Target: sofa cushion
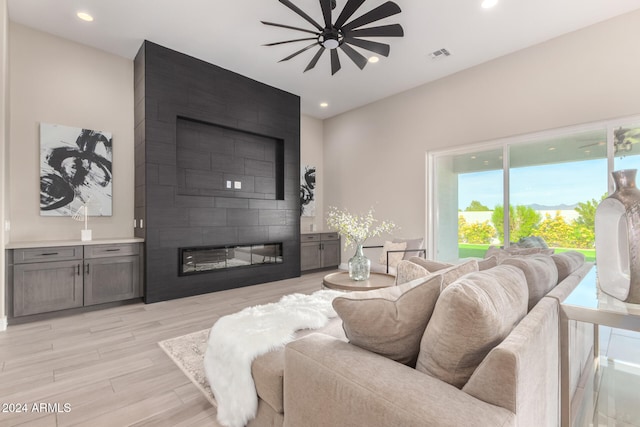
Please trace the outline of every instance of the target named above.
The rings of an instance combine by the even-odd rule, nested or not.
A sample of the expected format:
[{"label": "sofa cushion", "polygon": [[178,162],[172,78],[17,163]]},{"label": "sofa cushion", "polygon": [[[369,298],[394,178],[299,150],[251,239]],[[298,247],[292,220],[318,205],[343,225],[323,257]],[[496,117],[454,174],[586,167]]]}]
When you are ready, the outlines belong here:
[{"label": "sofa cushion", "polygon": [[488,258],[492,256],[496,257],[498,261],[498,264],[504,259],[508,257],[515,256],[525,256],[539,254],[551,255],[554,253],[554,249],[548,249],[536,247],[528,248],[523,248],[515,246],[506,249],[500,248],[494,246],[490,246],[486,252],[483,258]]},{"label": "sofa cushion", "polygon": [[[422,238],[410,239],[396,238],[391,242],[395,243],[399,243],[406,242],[406,249],[423,249],[424,243],[424,239]],[[406,260],[414,256],[420,256],[420,252],[408,251],[404,253],[403,259]]]},{"label": "sofa cushion", "polygon": [[562,253],[554,254],[551,256],[556,265],[558,272],[558,283],[562,281],[566,278],[585,263],[585,257],[582,253],[575,251],[570,251]]},{"label": "sofa cushion", "polygon": [[409,257],[409,261],[410,261],[421,266],[430,272],[434,272],[446,268],[451,267],[455,264],[446,263],[433,260],[430,260],[419,257]]},{"label": "sofa cushion", "polygon": [[502,265],[511,265],[520,269],[524,272],[528,289],[529,296],[528,303],[528,311],[532,309],[538,302],[543,297],[558,283],[558,271],[555,263],[551,257],[546,255],[535,255],[527,257],[510,257],[502,261]]},{"label": "sofa cushion", "polygon": [[[277,413],[284,413],[283,392],[284,360],[284,347],[256,357],[252,363],[251,368],[257,395]],[[312,333],[320,333],[334,337],[342,341],[346,340],[340,319],[336,317],[329,320],[329,322],[323,328],[312,330],[299,330],[294,335],[296,340]]]},{"label": "sofa cushion", "polygon": [[433,276],[419,279],[394,287],[362,292],[354,292],[333,299],[333,307],[342,320],[345,333],[350,342],[357,346],[411,366],[415,364],[424,330],[430,318],[440,291],[442,276]]},{"label": "sofa cushion", "polygon": [[406,242],[395,243],[387,241],[385,241],[382,251],[379,258],[379,263],[385,265],[387,264],[387,253],[388,253],[388,265],[391,267],[396,267],[399,262],[403,259],[404,252],[387,252],[389,251],[393,251],[397,250],[401,251],[405,250],[407,246]]},{"label": "sofa cushion", "polygon": [[482,259],[483,260],[478,260],[478,265],[479,271],[483,271],[497,266],[498,264],[498,258],[495,256],[490,256],[490,257]]},{"label": "sofa cushion", "polygon": [[492,269],[471,273],[461,278],[444,289],[439,297],[422,339],[416,369],[459,388],[463,387],[474,371],[491,349],[501,342],[527,313],[528,293],[525,276],[521,269],[508,265],[500,265]]}]

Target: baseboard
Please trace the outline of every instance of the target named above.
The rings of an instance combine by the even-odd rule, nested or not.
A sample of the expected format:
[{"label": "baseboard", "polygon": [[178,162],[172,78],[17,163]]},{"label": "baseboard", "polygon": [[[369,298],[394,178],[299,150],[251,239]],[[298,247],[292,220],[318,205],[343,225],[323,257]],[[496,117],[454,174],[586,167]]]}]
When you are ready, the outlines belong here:
[{"label": "baseboard", "polygon": [[7,328],[7,317],[5,316],[0,318],[0,331],[5,331]]}]

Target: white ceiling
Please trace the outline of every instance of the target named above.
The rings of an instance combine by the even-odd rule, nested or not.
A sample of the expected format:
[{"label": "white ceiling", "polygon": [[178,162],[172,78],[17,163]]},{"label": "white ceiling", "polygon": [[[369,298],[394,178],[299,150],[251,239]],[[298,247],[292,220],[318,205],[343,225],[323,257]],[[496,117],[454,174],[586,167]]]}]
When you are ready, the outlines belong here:
[{"label": "white ceiling", "polygon": [[[405,34],[404,38],[370,38],[391,45],[391,55],[360,70],[341,52],[342,69],[331,77],[329,55],[325,53],[313,70],[302,73],[316,50],[310,50],[287,62],[278,61],[310,43],[306,42],[270,47],[260,46],[265,43],[306,37],[305,33],[262,25],[261,20],[312,29],[308,23],[276,0],[8,0],[10,20],[128,58],[134,58],[143,40],[148,40],[206,61],[300,96],[303,113],[319,118],[326,118],[578,29],[639,8],[640,0],[500,0],[495,8],[488,10],[480,8],[481,0],[395,0],[403,12],[370,25],[401,23]],[[299,7],[319,22],[323,21],[318,0],[291,0]],[[386,0],[366,0],[354,17],[382,4]],[[448,58],[431,60],[428,53],[445,47],[452,55]],[[91,24],[76,18],[76,11],[90,12],[96,18]],[[333,21],[347,0],[338,0]],[[322,109],[319,102],[329,102],[329,107]]]}]

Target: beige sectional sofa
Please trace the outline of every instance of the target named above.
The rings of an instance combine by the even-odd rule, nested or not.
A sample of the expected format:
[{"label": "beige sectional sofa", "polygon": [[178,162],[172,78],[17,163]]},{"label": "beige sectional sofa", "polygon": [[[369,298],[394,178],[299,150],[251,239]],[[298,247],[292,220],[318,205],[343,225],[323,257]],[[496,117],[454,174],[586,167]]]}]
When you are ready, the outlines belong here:
[{"label": "beige sectional sofa", "polygon": [[[517,258],[501,257],[499,266],[497,259],[468,262],[461,266],[431,264],[432,272],[408,259],[398,264],[398,277],[409,279],[401,270],[407,265],[416,274],[427,274],[400,285],[385,297],[384,293],[347,294],[334,300],[334,307],[346,319],[337,318],[320,331],[305,331],[284,349],[269,353],[256,359],[252,368],[259,400],[257,416],[248,426],[326,427],[375,426],[559,426],[560,403],[559,366],[559,303],[592,268],[579,253],[565,255],[537,255]],[[572,387],[576,390],[580,374],[589,362],[593,347],[593,333],[576,324],[576,335],[572,344]],[[388,334],[395,321],[415,331],[424,330],[416,340],[407,332],[399,350],[410,352],[399,357],[379,340],[366,338],[377,330]],[[409,319],[401,312],[425,306],[426,320]],[[359,309],[360,303],[372,322],[360,321],[344,314]],[[439,287],[432,304],[433,292],[421,290],[426,286]],[[529,295],[538,293],[537,301],[530,300]],[[409,363],[410,356],[416,352],[417,356]],[[400,334],[408,331],[399,327]]]}]

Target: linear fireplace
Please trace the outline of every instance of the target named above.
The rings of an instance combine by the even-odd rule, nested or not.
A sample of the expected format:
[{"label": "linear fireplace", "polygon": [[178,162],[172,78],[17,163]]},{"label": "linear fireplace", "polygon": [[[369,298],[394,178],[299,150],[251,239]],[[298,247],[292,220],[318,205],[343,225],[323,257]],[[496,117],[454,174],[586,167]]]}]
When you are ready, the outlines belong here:
[{"label": "linear fireplace", "polygon": [[179,253],[179,275],[181,276],[211,272],[223,269],[269,264],[278,264],[283,262],[282,247],[282,243],[270,243],[266,244],[242,245],[208,247],[180,248]]}]

